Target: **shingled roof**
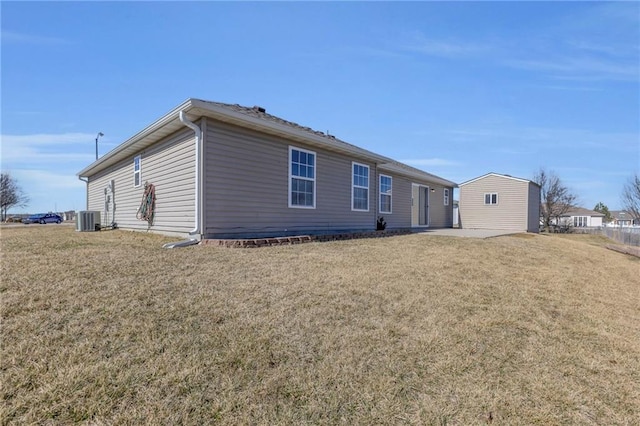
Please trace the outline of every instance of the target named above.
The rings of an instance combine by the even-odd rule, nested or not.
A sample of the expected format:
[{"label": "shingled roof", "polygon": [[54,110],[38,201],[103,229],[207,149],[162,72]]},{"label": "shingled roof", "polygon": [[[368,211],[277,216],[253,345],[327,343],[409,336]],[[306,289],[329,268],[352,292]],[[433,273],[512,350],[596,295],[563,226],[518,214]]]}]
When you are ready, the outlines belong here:
[{"label": "shingled roof", "polygon": [[133,155],[185,127],[178,119],[180,111],[190,115],[192,120],[202,117],[210,117],[236,125],[270,133],[322,147],[326,149],[344,153],[367,159],[377,164],[380,169],[419,179],[424,179],[447,186],[457,187],[456,183],[367,150],[339,139],[330,134],[312,129],[267,113],[265,108],[257,106],[249,107],[233,104],[190,98],[174,109],[78,173],[79,177],[89,177]]},{"label": "shingled roof", "polygon": [[360,148],[356,146],[327,133],[310,128],[291,121],[286,120],[271,114],[267,113],[265,108],[258,106],[248,107],[237,104],[232,104],[203,100],[199,100],[202,102],[220,107],[252,117],[290,127],[290,128],[305,132],[311,135],[323,137],[331,141],[337,141],[355,148]]}]

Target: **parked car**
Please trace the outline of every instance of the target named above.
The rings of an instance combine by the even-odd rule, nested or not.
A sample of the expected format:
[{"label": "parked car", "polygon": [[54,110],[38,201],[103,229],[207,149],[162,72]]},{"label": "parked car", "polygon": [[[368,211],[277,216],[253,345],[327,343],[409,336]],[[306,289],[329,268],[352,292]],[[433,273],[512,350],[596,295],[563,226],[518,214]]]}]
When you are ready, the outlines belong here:
[{"label": "parked car", "polygon": [[42,224],[51,223],[62,223],[62,217],[54,213],[47,213],[45,214],[37,214],[29,216],[27,219],[23,219],[23,223],[27,224],[32,223],[38,223]]}]

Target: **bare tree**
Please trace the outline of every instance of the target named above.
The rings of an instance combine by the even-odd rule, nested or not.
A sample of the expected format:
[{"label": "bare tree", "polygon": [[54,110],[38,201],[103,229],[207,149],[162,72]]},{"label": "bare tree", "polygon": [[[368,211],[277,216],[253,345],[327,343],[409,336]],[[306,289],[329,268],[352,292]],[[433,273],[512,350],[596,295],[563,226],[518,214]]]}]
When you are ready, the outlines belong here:
[{"label": "bare tree", "polygon": [[571,192],[569,188],[565,186],[555,172],[546,170],[542,167],[534,176],[533,181],[540,185],[541,191],[541,202],[540,213],[542,217],[542,223],[548,233],[552,224],[560,225],[560,218],[572,208],[577,200],[577,196]]},{"label": "bare tree", "polygon": [[7,212],[11,207],[24,206],[29,202],[29,198],[24,193],[21,187],[18,185],[16,180],[8,173],[0,173],[0,213],[4,222],[6,220]]},{"label": "bare tree", "polygon": [[621,197],[622,205],[623,209],[627,211],[632,214],[634,220],[640,220],[640,177],[637,173],[628,179],[624,186]]}]

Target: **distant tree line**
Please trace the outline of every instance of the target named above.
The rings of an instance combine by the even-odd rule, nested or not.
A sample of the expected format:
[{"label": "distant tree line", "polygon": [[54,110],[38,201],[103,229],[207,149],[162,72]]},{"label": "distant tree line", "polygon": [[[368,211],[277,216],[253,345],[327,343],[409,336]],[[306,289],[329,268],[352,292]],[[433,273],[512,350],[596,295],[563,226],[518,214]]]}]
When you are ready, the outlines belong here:
[{"label": "distant tree line", "polygon": [[[577,195],[568,188],[554,171],[549,171],[544,168],[540,168],[539,171],[534,174],[533,181],[540,185],[541,191],[541,206],[540,210],[542,225],[547,232],[554,225],[560,223],[560,218],[562,217],[574,207],[578,199]],[[626,211],[636,220],[640,219],[640,177],[637,173],[628,179],[623,188],[621,196],[621,205],[623,210]],[[604,215],[604,222],[609,222],[613,219],[612,215],[605,203],[600,202],[592,209]]]}]

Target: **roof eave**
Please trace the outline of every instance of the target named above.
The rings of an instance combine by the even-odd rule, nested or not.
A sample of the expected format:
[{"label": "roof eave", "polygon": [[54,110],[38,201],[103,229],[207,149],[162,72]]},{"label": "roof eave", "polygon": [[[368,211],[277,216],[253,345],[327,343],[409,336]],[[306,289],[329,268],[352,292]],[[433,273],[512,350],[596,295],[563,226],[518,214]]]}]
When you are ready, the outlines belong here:
[{"label": "roof eave", "polygon": [[[178,115],[180,111],[188,112],[192,107],[193,99],[190,98],[130,138],[76,174],[80,177],[89,177],[120,161],[131,153],[137,152],[144,146],[140,143],[146,139],[149,142],[145,146],[154,144],[160,138],[153,138],[154,134],[174,122],[179,122]],[[176,130],[183,126],[180,123]]]},{"label": "roof eave", "polygon": [[498,173],[492,172],[490,172],[485,174],[469,180],[461,183],[458,185],[462,186],[466,185],[487,177],[492,176],[500,177],[517,181],[521,182],[532,183],[539,187],[540,185],[533,181],[526,179]]},{"label": "roof eave", "polygon": [[190,98],[124,142],[78,173],[79,178],[92,176],[126,158],[134,155],[146,147],[152,145],[161,139],[183,127],[179,119],[179,112],[183,111],[193,116],[211,118],[228,123],[282,137],[372,162],[382,169],[406,176],[451,187],[459,187],[456,183],[408,166],[389,158],[358,147],[334,138],[311,133],[279,123],[265,120],[235,111],[230,110],[199,99]]}]

